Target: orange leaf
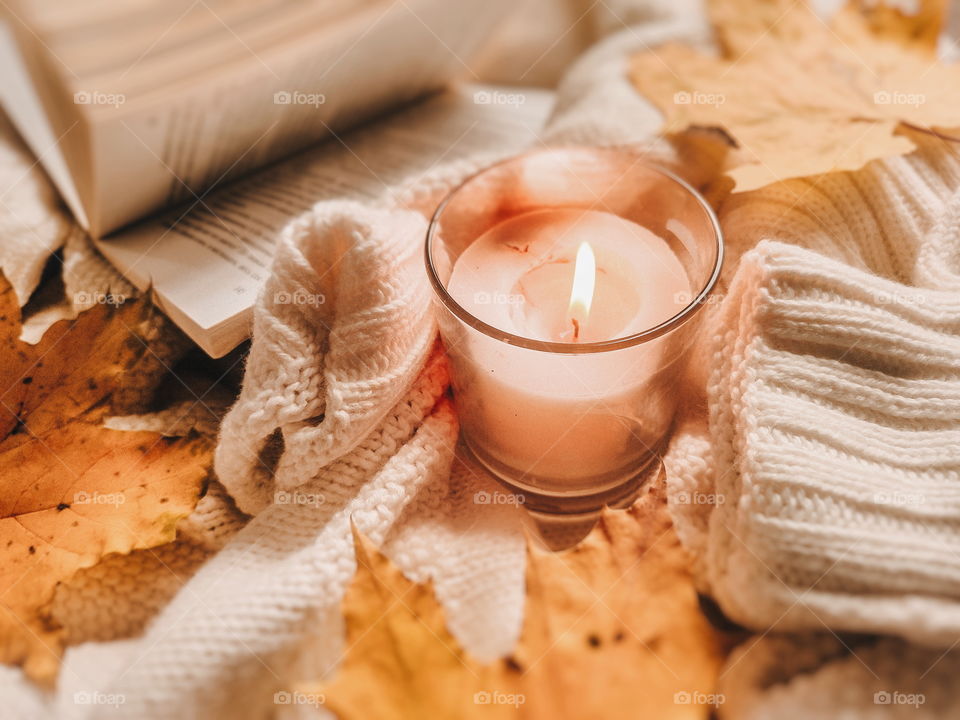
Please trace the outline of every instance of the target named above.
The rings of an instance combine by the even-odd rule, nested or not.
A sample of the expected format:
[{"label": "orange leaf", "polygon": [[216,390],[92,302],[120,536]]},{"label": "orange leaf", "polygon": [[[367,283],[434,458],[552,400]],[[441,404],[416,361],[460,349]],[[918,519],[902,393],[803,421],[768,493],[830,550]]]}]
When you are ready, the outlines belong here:
[{"label": "orange leaf", "polygon": [[349,652],[330,685],[306,685],[293,689],[285,701],[324,704],[340,718],[515,718],[600,717],[607,718],[706,718],[711,713],[715,679],[730,639],[712,627],[701,612],[690,576],[686,558],[667,515],[662,488],[656,487],[628,511],[606,511],[597,527],[575,548],[554,554],[530,547],[528,554],[526,618],[520,642],[513,656],[487,666],[479,663],[463,650],[445,627],[443,613],[430,587],[411,583],[363,538],[357,538],[358,571],[344,601]]},{"label": "orange leaf", "polygon": [[792,0],[713,0],[710,11],[723,57],[710,57],[675,43],[634,57],[630,73],[635,86],[665,113],[665,132],[676,133],[691,127],[716,127],[724,130],[738,145],[728,172],[741,192],[786,179],[861,168],[871,160],[910,152],[916,146],[897,130],[902,123],[933,132],[949,132],[960,126],[960,105],[956,101],[956,88],[960,86],[960,66],[940,64],[935,57],[935,41],[943,20],[944,0],[921,1],[919,14],[911,17],[885,6],[850,5],[840,11],[829,25],[818,18],[806,4]]},{"label": "orange leaf", "polygon": [[119,307],[97,306],[72,321],[62,321],[50,328],[36,347],[20,342],[20,311],[10,285],[0,276],[0,552],[0,662],[22,664],[32,678],[50,681],[56,673],[61,649],[61,631],[48,612],[57,584],[69,579],[77,570],[94,565],[107,553],[124,553],[172,541],[177,520],[190,513],[198,500],[210,463],[210,444],[198,437],[172,439],[148,432],[125,432],[104,428],[100,422],[110,413],[129,410],[166,371],[162,361],[149,350],[144,336],[155,312],[147,300],[132,301]]}]

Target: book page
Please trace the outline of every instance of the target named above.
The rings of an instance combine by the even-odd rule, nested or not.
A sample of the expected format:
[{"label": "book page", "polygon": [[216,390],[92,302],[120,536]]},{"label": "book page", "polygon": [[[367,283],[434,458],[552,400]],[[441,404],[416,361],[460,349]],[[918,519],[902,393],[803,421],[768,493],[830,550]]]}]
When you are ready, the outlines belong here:
[{"label": "book page", "polygon": [[[347,198],[371,200],[389,197],[390,188],[427,172],[439,164],[479,152],[509,154],[533,145],[553,102],[549,91],[509,91],[472,85],[449,91],[270,167],[199,200],[98,243],[98,247],[135,285],[152,288],[202,331],[211,331],[241,315],[245,319],[268,272],[276,239],[282,227],[322,199]],[[245,326],[240,335],[226,351],[245,337]]]},{"label": "book page", "polygon": [[85,227],[97,238],[165,207],[171,207],[393,106],[442,88],[452,77],[469,72],[468,61],[511,7],[509,0],[404,0],[364,0],[305,3],[300,0],[272,0],[259,4],[244,0],[212,0],[200,4],[179,0],[97,0],[79,5],[63,0],[20,1],[14,11],[26,21],[17,24],[19,41],[40,58],[32,73],[35,84],[52,73],[60,90],[43,98],[56,135],[72,128],[67,159],[89,221]]},{"label": "book page", "polygon": [[197,72],[216,71],[218,66],[268,50],[271,46],[289,42],[296,36],[334,27],[338,20],[357,14],[367,7],[385,7],[386,0],[326,0],[322,3],[296,0],[92,0],[78,3],[73,0],[13,1],[14,11],[48,46],[68,75],[93,87],[109,87],[111,91],[138,96],[161,90],[176,80]]},{"label": "book page", "polygon": [[60,148],[60,141],[51,126],[29,77],[6,22],[0,20],[0,67],[5,68],[0,83],[0,100],[7,115],[17,128],[27,144],[35,153],[66,204],[83,227],[87,225],[85,212],[65,159]]}]

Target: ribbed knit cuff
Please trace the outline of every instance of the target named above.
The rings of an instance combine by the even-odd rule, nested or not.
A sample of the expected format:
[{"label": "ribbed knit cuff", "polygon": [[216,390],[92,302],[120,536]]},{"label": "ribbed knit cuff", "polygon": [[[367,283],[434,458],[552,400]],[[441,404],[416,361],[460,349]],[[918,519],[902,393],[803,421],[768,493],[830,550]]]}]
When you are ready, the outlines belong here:
[{"label": "ribbed knit cuff", "polygon": [[800,247],[764,241],[745,255],[717,321],[708,396],[715,476],[705,560],[707,583],[726,613],[747,626],[895,632],[923,643],[950,646],[960,632],[960,297],[956,293],[912,287],[885,280]]}]

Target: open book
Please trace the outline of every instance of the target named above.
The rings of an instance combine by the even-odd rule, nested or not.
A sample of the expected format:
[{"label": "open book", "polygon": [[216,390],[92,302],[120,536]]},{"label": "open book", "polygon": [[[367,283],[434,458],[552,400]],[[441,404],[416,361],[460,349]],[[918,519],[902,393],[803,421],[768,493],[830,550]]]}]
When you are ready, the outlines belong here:
[{"label": "open book", "polygon": [[515,95],[477,87],[443,94],[343,137],[337,133],[385,110],[440,88],[467,69],[466,63],[511,5],[508,0],[327,0],[321,3],[298,0],[85,0],[7,0],[0,9],[0,101],[82,226],[88,230],[105,256],[139,288],[152,287],[160,307],[209,354],[220,357],[248,337],[251,306],[267,271],[278,231],[291,219],[321,199],[342,196],[376,197],[385,186],[468,152],[495,133],[502,135],[506,152],[530,144],[550,105],[549,94]]},{"label": "open book", "polygon": [[[447,91],[260,171],[176,209],[97,242],[98,248],[136,287],[152,286],[157,304],[210,356],[221,357],[249,336],[252,305],[268,271],[279,231],[291,220],[321,200],[333,198],[376,199],[383,197],[387,188],[415,178],[439,164],[494,146],[509,154],[533,145],[553,103],[550,91],[510,92],[470,85]],[[510,103],[486,102],[498,98],[511,99]]]},{"label": "open book", "polygon": [[464,73],[469,60],[508,9],[510,0],[325,0],[319,3],[296,0],[6,0],[0,7],[6,25],[0,92],[8,115],[49,172],[80,224],[96,239],[152,212],[193,198],[211,187],[276,159],[392,105],[442,87],[451,78]]}]

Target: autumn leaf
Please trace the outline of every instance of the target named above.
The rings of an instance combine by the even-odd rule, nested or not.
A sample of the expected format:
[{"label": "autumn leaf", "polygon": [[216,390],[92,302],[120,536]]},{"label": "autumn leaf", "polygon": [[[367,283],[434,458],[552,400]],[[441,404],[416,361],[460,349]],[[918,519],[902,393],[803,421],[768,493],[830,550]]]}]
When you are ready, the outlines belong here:
[{"label": "autumn leaf", "polygon": [[641,718],[707,718],[712,710],[709,700],[730,638],[713,628],[701,612],[688,569],[688,559],[672,529],[661,485],[646,495],[630,511],[606,511],[597,527],[575,548],[554,554],[531,547],[528,551],[527,592],[524,629],[514,655],[486,666],[469,657],[445,627],[443,614],[430,586],[412,584],[362,537],[357,539],[358,570],[344,600],[349,652],[330,685],[305,685],[290,689],[333,711],[340,720],[367,718],[549,718],[566,717]]},{"label": "autumn leaf", "polygon": [[735,180],[735,191],[748,191],[785,179],[860,168],[873,159],[908,153],[916,146],[897,130],[904,124],[927,131],[950,133],[960,126],[960,107],[956,93],[960,83],[960,66],[939,63],[934,53],[945,10],[944,0],[920,0],[918,14],[911,16],[886,5],[855,2],[845,6],[827,25],[801,0],[711,0],[710,11],[722,57],[706,56],[685,45],[670,44],[632,58],[631,77],[635,87],[665,113],[664,132],[677,133],[692,127],[722,128],[738,144],[727,173]]},{"label": "autumn leaf", "polygon": [[69,579],[77,570],[94,565],[104,555],[155,546],[173,540],[177,521],[191,512],[197,501],[210,464],[210,442],[195,436],[176,440],[150,432],[126,432],[104,428],[102,422],[107,415],[131,412],[142,406],[154,383],[165,374],[164,348],[155,341],[156,311],[147,300],[129,301],[118,306],[98,305],[73,320],[55,323],[36,346],[20,342],[20,309],[10,284],[0,275],[0,559],[0,662],[21,664],[32,678],[46,682],[55,677],[63,635],[48,613],[57,584]]}]

